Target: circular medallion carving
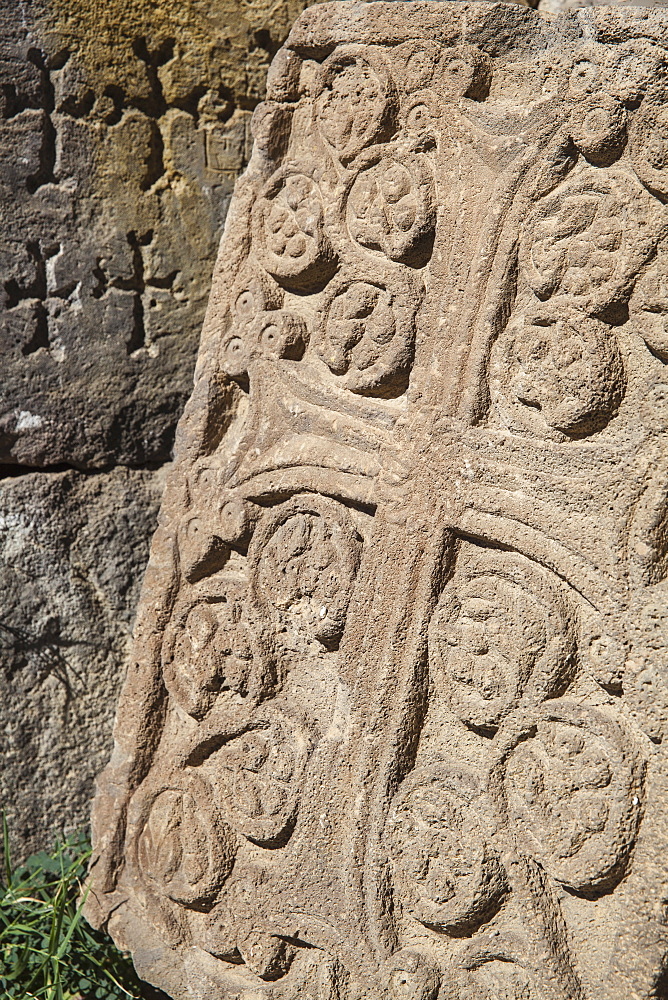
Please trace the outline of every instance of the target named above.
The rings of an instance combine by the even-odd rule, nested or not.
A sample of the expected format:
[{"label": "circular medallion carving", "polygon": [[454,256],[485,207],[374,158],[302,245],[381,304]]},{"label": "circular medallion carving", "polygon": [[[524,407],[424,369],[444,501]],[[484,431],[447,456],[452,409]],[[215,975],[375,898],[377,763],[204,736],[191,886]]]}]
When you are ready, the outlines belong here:
[{"label": "circular medallion carving", "polygon": [[507,890],[507,880],[499,857],[488,841],[490,819],[480,813],[478,781],[474,773],[458,767],[443,765],[416,770],[403,782],[392,804],[386,827],[386,838],[395,870],[395,887],[408,911],[425,925],[441,931],[462,932],[474,929],[494,912]]},{"label": "circular medallion carving", "polygon": [[211,788],[199,775],[181,775],[177,784],[150,791],[140,789],[138,805],[143,821],[135,848],[137,865],[142,875],[160,894],[186,906],[204,906],[212,902],[224,884],[232,868],[236,851],[236,839],[217,811]]},{"label": "circular medallion carving", "polygon": [[360,394],[395,395],[404,390],[413,356],[415,332],[415,314],[418,306],[417,295],[406,291],[396,291],[381,279],[369,280],[344,279],[332,283],[326,294],[318,324],[318,335],[314,345],[315,352],[345,388]]},{"label": "circular medallion carving", "polygon": [[506,332],[507,368],[510,375],[509,389],[515,399],[535,413],[539,411],[547,426],[564,434],[591,433],[603,427],[619,408],[625,389],[625,375],[621,356],[615,335],[606,324],[579,313],[569,313],[556,299],[551,308],[535,309],[532,314],[514,318]]},{"label": "circular medallion carving", "polygon": [[203,766],[211,781],[226,817],[233,828],[248,839],[261,845],[272,846],[292,827],[296,816],[301,786],[309,745],[300,728],[278,709],[268,709],[256,713],[240,733],[226,740],[222,746],[208,757]]},{"label": "circular medallion carving", "polygon": [[443,102],[435,90],[425,89],[413,93],[402,104],[401,122],[404,129],[413,139],[416,144],[421,144],[422,148],[432,148],[436,145],[437,137],[437,131],[443,107]]},{"label": "circular medallion carving", "polygon": [[239,590],[231,587],[225,595],[188,602],[176,611],[165,635],[162,658],[164,682],[170,694],[187,713],[199,719],[207,713],[221,692],[240,695],[245,694],[253,657],[248,627],[242,619],[242,600]]},{"label": "circular medallion carving", "polygon": [[290,628],[331,648],[337,646],[344,629],[348,606],[359,561],[361,544],[345,508],[340,504],[322,497],[309,495],[296,497],[268,513],[257,526],[249,552],[251,568],[251,598],[261,618],[279,628]]},{"label": "circular medallion carving", "polygon": [[320,133],[335,151],[342,163],[347,164],[363,149],[373,142],[388,138],[393,126],[397,103],[395,90],[384,62],[378,54],[361,45],[344,45],[326,59],[321,68],[316,114]]},{"label": "circular medallion carving", "polygon": [[441,984],[441,973],[437,965],[426,956],[417,950],[406,948],[394,953],[386,963],[382,973],[388,984],[386,994],[387,1000],[434,1000],[438,997]]},{"label": "circular medallion carving", "polygon": [[288,163],[271,178],[256,205],[253,214],[253,224],[259,258],[268,272],[288,287],[306,289],[325,283],[334,272],[336,260],[324,230],[324,209],[320,190],[308,167]]},{"label": "circular medallion carving", "polygon": [[289,970],[295,955],[295,947],[286,940],[272,933],[263,914],[262,899],[268,890],[264,871],[258,867],[252,874],[237,876],[226,888],[225,898],[209,914],[204,946],[209,953],[226,960],[238,961],[239,956],[250,970],[263,980],[274,981],[283,977]]},{"label": "circular medallion carving", "polygon": [[573,65],[570,75],[569,84],[569,95],[578,99],[590,94],[599,88],[601,72],[597,63],[590,59],[583,53],[581,58],[577,59]]},{"label": "circular medallion carving", "polygon": [[557,595],[553,594],[528,560],[515,559],[509,554],[483,550],[479,553],[471,546],[462,550],[454,575],[443,591],[429,628],[430,664],[438,690],[461,721],[472,728],[493,732],[524,696],[539,700],[561,691],[573,674],[575,666],[574,641],[567,611]]},{"label": "circular medallion carving", "polygon": [[354,241],[369,249],[380,251],[392,260],[408,262],[418,265],[425,263],[430,255],[435,224],[434,184],[430,169],[424,157],[399,155],[382,157],[376,154],[369,165],[358,174],[353,183],[346,202],[346,219],[349,234]]},{"label": "circular medallion carving", "polygon": [[644,764],[638,751],[617,723],[601,712],[564,701],[545,704],[544,714],[519,734],[514,734],[502,756],[509,819],[528,853],[535,857],[557,881],[575,890],[604,889],[615,885],[622,876],[635,840],[641,816],[644,776]]},{"label": "circular medallion carving", "polygon": [[520,260],[524,275],[536,296],[544,300],[558,292],[569,295],[574,303],[581,303],[586,307],[593,299],[601,309],[613,299],[626,278],[627,261],[623,246],[633,235],[633,221],[625,225],[625,209],[612,192],[585,190],[579,184],[549,196],[535,209],[525,226],[520,248]]},{"label": "circular medallion carving", "polygon": [[491,79],[491,62],[488,55],[474,45],[463,44],[444,49],[438,74],[437,85],[438,89],[443,92],[446,99],[457,100],[463,96],[483,101],[489,90]]}]

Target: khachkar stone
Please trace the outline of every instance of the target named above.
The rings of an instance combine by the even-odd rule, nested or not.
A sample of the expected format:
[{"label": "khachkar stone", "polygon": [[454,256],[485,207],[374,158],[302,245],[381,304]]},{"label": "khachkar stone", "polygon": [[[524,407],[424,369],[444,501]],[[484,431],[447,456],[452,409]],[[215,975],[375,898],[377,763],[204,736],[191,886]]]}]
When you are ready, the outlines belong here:
[{"label": "khachkar stone", "polygon": [[302,15],[273,64],[267,101],[255,111],[253,161],[236,189],[213,286],[193,396],[181,423],[179,455],[166,495],[138,618],[135,660],[119,707],[114,758],[101,778],[95,810],[96,852],[88,914],[135,955],[140,973],[180,1000],[382,1000],[645,1000],[668,997],[668,773],[667,598],[668,258],[668,17],[643,10],[598,7],[554,19],[514,6],[425,2],[317,5]]}]

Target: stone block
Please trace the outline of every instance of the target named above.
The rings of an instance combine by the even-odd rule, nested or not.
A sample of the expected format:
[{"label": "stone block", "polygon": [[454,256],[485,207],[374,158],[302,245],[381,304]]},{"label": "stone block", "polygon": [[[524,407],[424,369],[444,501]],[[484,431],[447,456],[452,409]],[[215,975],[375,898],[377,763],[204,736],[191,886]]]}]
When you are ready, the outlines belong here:
[{"label": "stone block", "polygon": [[[91,477],[77,472],[36,473],[0,479],[0,686],[3,694],[0,706],[0,799],[7,814],[17,857],[49,846],[57,835],[86,827],[94,775],[109,753],[113,707],[125,669],[137,593],[161,494],[164,472],[120,469]],[[16,430],[29,432],[42,418],[25,410],[16,414]]]},{"label": "stone block", "polygon": [[[27,300],[39,299],[40,335],[28,343],[13,336],[3,361],[3,390],[0,396],[0,425],[8,424],[14,411],[26,408],[43,416],[42,428],[1,438],[0,462],[36,467],[63,463],[88,470],[169,460],[176,424],[189,393],[211,275],[233,185],[250,157],[249,113],[261,98],[270,57],[306,0],[271,6],[262,0],[223,0],[212,13],[198,0],[136,0],[130,12],[124,2],[83,6],[76,0],[0,2],[4,29],[0,47],[0,227],[11,254],[0,254],[0,290],[11,290],[0,306],[0,324],[14,330],[23,326]],[[143,273],[143,258],[170,260],[160,279],[182,273],[181,328],[154,329],[157,316],[141,314],[151,275]],[[122,426],[129,397],[141,408],[149,450],[131,441],[131,425]],[[119,313],[121,293],[134,296],[134,307]],[[45,282],[45,272],[57,265],[59,276],[55,287]],[[26,274],[25,259],[37,273],[37,281]]]},{"label": "stone block", "polygon": [[232,199],[204,326],[193,395],[180,422],[176,463],[165,496],[138,613],[132,666],[119,703],[113,757],[98,782],[87,917],[132,953],[140,974],[178,1000],[645,1000],[668,997],[668,786],[667,587],[668,133],[666,13],[599,6],[551,18],[519,6],[470,2],[344,3],[310,7],[297,21],[270,74],[270,97],[253,112],[254,155]]}]

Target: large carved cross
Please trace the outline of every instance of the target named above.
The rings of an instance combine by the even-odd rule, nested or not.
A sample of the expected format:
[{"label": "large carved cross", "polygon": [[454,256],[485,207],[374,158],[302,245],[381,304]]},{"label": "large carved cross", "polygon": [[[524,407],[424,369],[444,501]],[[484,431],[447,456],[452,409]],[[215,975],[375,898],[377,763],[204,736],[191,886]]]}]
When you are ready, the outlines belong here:
[{"label": "large carved cross", "polygon": [[668,126],[662,88],[668,29],[662,14],[598,9],[552,21],[510,5],[429,3],[328,4],[305,12],[273,64],[266,102],[254,112],[254,160],[236,188],[214,282],[193,396],[181,425],[179,455],[167,493],[138,619],[137,668],[128,678],[119,710],[115,756],[99,783],[90,916],[134,952],[140,971],[175,997],[268,997],[562,1000],[664,996],[667,775],[662,748],[668,702],[660,662],[665,645],[666,505],[664,430],[666,426]]}]

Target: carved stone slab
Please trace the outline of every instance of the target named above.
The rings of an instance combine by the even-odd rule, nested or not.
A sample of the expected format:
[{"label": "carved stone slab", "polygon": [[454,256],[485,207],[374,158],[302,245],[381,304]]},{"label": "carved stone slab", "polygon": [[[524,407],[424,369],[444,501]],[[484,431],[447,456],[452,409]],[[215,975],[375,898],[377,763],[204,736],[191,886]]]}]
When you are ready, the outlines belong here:
[{"label": "carved stone slab", "polygon": [[483,3],[343,3],[307,9],[273,63],[266,102],[254,112],[254,156],[231,205],[203,337],[195,391],[180,427],[179,454],[154,542],[136,630],[135,659],[119,706],[114,757],[100,780],[94,816],[96,852],[87,914],[134,954],[140,973],[179,1000],[645,1000],[668,997],[666,903],[668,891],[668,687],[666,683],[668,539],[668,102],[668,16],[640,9],[592,8],[551,20],[525,8]]}]

